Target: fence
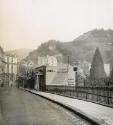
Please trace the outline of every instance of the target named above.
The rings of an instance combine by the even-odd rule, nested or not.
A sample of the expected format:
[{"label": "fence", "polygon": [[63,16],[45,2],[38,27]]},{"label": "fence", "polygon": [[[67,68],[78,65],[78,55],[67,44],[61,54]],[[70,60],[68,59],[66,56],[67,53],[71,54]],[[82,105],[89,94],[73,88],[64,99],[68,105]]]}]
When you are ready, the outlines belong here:
[{"label": "fence", "polygon": [[76,88],[73,86],[59,86],[51,85],[47,85],[46,87],[46,91],[49,92],[62,95],[64,96],[73,97],[71,98],[76,98],[84,100],[93,102],[101,104],[106,105],[113,107],[113,86],[97,86],[93,87],[95,86],[85,87],[76,87]]}]

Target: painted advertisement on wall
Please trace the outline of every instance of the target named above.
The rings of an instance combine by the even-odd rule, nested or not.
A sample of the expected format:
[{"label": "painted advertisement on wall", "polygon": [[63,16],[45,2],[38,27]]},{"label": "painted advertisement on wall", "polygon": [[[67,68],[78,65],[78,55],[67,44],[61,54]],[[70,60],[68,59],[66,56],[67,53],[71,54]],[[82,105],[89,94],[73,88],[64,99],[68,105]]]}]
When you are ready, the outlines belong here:
[{"label": "painted advertisement on wall", "polygon": [[46,70],[46,85],[62,85],[60,86],[64,85],[71,86],[75,86],[75,72],[73,71],[73,67],[71,66],[67,66],[69,67],[65,66],[60,67],[58,66],[50,66],[52,67],[47,67]]}]

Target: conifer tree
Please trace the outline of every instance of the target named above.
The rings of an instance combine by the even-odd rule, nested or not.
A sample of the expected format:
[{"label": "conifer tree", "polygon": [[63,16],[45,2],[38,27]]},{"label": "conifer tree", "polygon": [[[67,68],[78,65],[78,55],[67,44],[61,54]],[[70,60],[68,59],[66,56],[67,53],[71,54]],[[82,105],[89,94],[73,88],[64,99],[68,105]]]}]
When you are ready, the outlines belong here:
[{"label": "conifer tree", "polygon": [[113,86],[113,66],[112,69],[110,73],[110,84],[112,84]]},{"label": "conifer tree", "polygon": [[106,73],[105,73],[103,60],[101,54],[99,50],[99,48],[96,48],[95,54],[94,54],[91,67],[90,72],[90,78],[92,79],[96,79],[105,78],[106,77]]}]

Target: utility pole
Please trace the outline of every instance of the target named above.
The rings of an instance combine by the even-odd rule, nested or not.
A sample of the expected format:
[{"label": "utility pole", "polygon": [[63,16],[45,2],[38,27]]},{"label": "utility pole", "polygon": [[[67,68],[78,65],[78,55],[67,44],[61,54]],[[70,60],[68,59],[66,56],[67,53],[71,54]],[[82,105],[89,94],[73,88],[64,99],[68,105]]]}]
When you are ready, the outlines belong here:
[{"label": "utility pole", "polygon": [[78,72],[77,74],[78,70],[78,67],[76,66],[74,67],[75,75],[75,89],[78,85]]},{"label": "utility pole", "polygon": [[67,72],[69,72],[69,67],[70,59],[68,55],[68,63],[67,68]]}]

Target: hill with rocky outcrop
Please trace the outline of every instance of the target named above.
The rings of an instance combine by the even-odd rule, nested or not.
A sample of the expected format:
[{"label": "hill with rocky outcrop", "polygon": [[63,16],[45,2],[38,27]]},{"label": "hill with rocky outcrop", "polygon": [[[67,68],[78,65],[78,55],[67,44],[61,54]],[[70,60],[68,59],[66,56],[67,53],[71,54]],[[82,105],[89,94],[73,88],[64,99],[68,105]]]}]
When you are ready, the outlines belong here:
[{"label": "hill with rocky outcrop", "polygon": [[63,56],[64,63],[65,62],[69,61],[67,57],[69,56],[69,60],[71,64],[72,63],[76,60],[85,60],[91,62],[94,52],[97,47],[99,48],[103,58],[104,62],[109,62],[113,57],[113,30],[109,29],[109,30],[100,29],[96,29],[94,30],[93,30],[83,34],[77,38],[72,41],[68,42],[62,42],[54,40],[51,40],[42,44],[35,50],[29,53],[29,54],[26,59],[27,60],[31,60],[36,63],[37,63],[37,57],[40,56],[44,56],[48,55],[52,56],[60,54]]}]

